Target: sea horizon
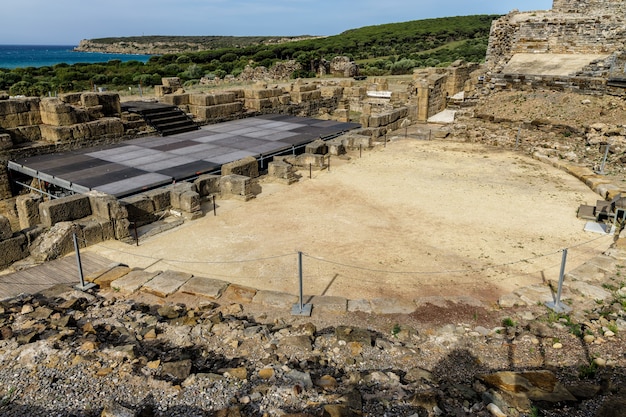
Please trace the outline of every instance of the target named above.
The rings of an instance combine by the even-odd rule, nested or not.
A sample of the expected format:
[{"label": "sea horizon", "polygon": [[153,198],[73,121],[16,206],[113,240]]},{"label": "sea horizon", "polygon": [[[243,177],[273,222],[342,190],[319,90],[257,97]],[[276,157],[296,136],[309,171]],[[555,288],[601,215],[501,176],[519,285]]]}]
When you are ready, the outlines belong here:
[{"label": "sea horizon", "polygon": [[60,64],[66,64],[70,65],[78,63],[105,63],[112,60],[147,62],[152,55],[134,54],[125,54],[94,52],[79,52],[73,50],[78,45],[38,44],[0,44],[0,68],[8,69],[52,66]]}]

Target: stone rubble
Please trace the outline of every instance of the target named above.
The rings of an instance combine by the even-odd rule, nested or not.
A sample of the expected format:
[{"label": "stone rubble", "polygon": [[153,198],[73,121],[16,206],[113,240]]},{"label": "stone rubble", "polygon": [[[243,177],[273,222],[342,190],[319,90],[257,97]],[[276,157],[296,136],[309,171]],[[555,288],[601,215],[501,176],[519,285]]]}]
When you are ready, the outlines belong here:
[{"label": "stone rubble", "polygon": [[4,416],[354,416],[525,416],[540,411],[546,416],[603,416],[626,400],[624,364],[626,317],[623,297],[592,308],[579,318],[557,314],[537,305],[498,310],[458,304],[449,309],[427,303],[412,314],[315,313],[310,317],[292,317],[281,310],[252,302],[237,303],[221,297],[217,302],[202,297],[172,298],[140,293],[124,296],[113,289],[102,288],[81,292],[67,286],[58,286],[40,294],[26,295],[0,303],[0,413]]}]

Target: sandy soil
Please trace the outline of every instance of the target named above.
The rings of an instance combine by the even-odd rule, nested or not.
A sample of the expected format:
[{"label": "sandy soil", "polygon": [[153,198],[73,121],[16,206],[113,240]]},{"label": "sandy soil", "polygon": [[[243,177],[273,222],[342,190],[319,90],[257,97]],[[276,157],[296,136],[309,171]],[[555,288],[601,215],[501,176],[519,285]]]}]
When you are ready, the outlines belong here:
[{"label": "sandy soil", "polygon": [[572,269],[606,249],[612,241],[611,237],[583,232],[584,222],[576,217],[578,206],[595,202],[599,197],[577,180],[563,172],[516,153],[469,143],[399,139],[364,153],[353,152],[344,160],[332,159],[330,171],[301,172],[301,182],[289,186],[260,180],[262,193],[249,202],[218,200],[217,216],[213,216],[210,204],[205,217],[147,239],[138,247],[111,240],[88,248],[115,260],[151,270],[178,270],[262,289],[298,293],[298,252],[302,251],[304,292],[311,295],[335,295],[351,299],[389,297],[412,299],[436,295],[456,296],[469,295],[488,302],[519,287],[558,279],[563,248],[570,248],[566,270]]}]

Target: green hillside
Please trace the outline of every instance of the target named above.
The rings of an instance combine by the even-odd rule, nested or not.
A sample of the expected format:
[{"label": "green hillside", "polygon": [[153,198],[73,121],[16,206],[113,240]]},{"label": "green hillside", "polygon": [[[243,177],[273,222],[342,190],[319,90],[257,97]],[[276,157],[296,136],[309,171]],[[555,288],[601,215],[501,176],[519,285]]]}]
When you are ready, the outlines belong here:
[{"label": "green hillside", "polygon": [[[95,85],[108,87],[112,89],[126,89],[130,86],[148,86],[160,84],[162,77],[180,77],[183,82],[195,83],[202,77],[237,75],[248,65],[269,67],[278,61],[293,59],[299,62],[303,69],[293,74],[294,78],[315,76],[314,71],[321,59],[329,60],[338,55],[348,56],[359,64],[361,75],[409,74],[414,68],[446,65],[458,59],[476,62],[484,61],[492,19],[499,17],[495,15],[475,15],[421,20],[364,27],[350,30],[334,36],[273,44],[264,37],[246,37],[242,38],[224,37],[168,37],[105,38],[125,42],[140,38],[165,39],[172,41],[184,39],[188,41],[201,39],[206,41],[214,38],[214,48],[199,52],[191,52],[153,56],[145,63],[133,61],[123,63],[115,60],[99,64],[56,65],[52,67],[32,68],[0,69],[0,90],[8,90],[13,95],[46,95],[52,92],[84,91]],[[231,45],[226,48],[217,45]]]}]

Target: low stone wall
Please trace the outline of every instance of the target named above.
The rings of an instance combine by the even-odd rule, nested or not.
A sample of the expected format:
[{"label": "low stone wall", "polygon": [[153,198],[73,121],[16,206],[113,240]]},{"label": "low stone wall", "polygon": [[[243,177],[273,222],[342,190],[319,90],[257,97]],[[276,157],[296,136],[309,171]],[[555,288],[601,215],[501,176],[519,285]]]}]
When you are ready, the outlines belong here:
[{"label": "low stone wall", "polygon": [[252,178],[257,178],[259,175],[258,164],[257,159],[251,156],[233,162],[222,165],[221,171],[222,175],[231,175],[233,174],[246,176]]},{"label": "low stone wall", "polygon": [[538,75],[532,76],[516,74],[494,74],[484,80],[490,88],[504,90],[531,90],[546,89],[550,90],[572,92],[580,94],[593,95],[598,95],[607,94],[621,96],[626,96],[626,89],[619,87],[611,87],[607,85],[607,78],[582,77],[576,76],[569,77],[565,76],[546,76]]}]

